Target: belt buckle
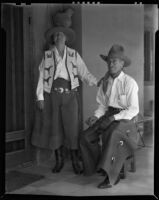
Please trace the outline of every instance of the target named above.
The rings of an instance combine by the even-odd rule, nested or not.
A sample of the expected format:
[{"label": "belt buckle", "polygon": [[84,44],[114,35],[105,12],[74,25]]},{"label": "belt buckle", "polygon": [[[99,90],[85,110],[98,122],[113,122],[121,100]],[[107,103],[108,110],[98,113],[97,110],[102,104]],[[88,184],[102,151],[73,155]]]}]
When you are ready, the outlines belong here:
[{"label": "belt buckle", "polygon": [[63,93],[64,92],[64,88],[59,88],[58,87],[59,93]]}]

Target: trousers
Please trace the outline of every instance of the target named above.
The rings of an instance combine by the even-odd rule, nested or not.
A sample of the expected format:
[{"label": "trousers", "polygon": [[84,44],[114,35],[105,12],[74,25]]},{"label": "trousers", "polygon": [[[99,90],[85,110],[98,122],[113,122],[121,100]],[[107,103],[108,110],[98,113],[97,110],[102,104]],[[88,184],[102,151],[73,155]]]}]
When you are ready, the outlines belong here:
[{"label": "trousers", "polygon": [[[79,124],[78,108],[77,91],[71,91],[70,88],[69,82],[63,79],[57,79],[54,83],[52,88],[51,93],[44,93],[44,110],[42,111],[37,110],[36,115],[35,124],[32,136],[32,144],[39,147],[53,150],[57,149],[62,145],[66,145],[68,148],[73,149],[77,149],[79,146]],[[62,88],[66,89],[66,87],[69,91],[70,92],[66,92],[60,93],[61,90],[54,90],[55,88],[57,89],[57,88],[61,89]]]},{"label": "trousers", "polygon": [[[80,138],[80,142],[81,156],[83,161],[84,171],[84,176],[89,176],[95,173],[100,168],[106,171],[108,175],[111,184],[114,184],[126,159],[128,156],[132,155],[137,147],[137,132],[135,124],[132,120],[126,120],[114,121],[110,124],[108,126],[105,130],[99,130],[99,126],[102,120],[103,120],[107,117],[119,112],[119,110],[117,109],[110,108],[104,116],[100,119],[91,127],[83,131]],[[102,141],[102,146],[100,141],[100,140]]]}]

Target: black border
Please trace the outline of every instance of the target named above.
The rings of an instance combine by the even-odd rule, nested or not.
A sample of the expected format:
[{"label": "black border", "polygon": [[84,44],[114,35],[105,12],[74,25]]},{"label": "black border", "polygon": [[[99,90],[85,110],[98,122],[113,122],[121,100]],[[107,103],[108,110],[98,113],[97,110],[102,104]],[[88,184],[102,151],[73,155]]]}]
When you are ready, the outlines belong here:
[{"label": "black border", "polygon": [[[145,200],[158,199],[159,199],[159,189],[158,191],[159,186],[159,182],[158,178],[159,176],[158,172],[159,166],[158,162],[159,154],[158,156],[159,151],[159,147],[158,143],[159,139],[159,133],[158,135],[159,126],[158,113],[159,109],[157,105],[159,94],[159,83],[158,79],[159,69],[159,58],[158,54],[159,50],[159,31],[156,32],[155,47],[155,128],[154,132],[155,136],[154,145],[155,145],[154,158],[155,163],[154,164],[154,195],[137,195],[131,196],[133,195],[127,196],[129,195],[119,196],[92,196],[77,197],[78,198],[82,198],[82,199],[86,198],[97,199],[119,199],[117,200],[123,199],[121,200],[128,199],[135,199],[137,198]],[[2,130],[0,137],[0,175],[1,173],[0,182],[0,194],[0,198],[5,199],[17,199],[15,200],[22,199],[39,199],[37,200],[44,199],[60,199],[67,198],[67,196],[41,195],[30,195],[24,194],[26,195],[16,194],[5,194],[5,124],[0,130]],[[4,109],[4,114],[5,112],[5,99],[5,49],[6,51],[4,40],[5,42],[5,33],[3,29],[1,27],[1,83],[1,88],[0,90],[1,94],[0,98],[2,102],[1,105],[2,106],[1,111]],[[128,1],[124,1],[121,3],[121,1],[116,0],[114,1],[109,1],[105,2],[108,4],[133,4],[137,4],[141,3],[142,4],[158,4],[158,0],[149,0],[145,1],[145,3],[142,1],[135,1],[129,0],[129,3]],[[32,3],[60,3],[64,4],[64,2],[60,1],[56,0],[58,1],[48,1],[44,2],[24,1],[26,2],[18,1],[1,1],[1,3],[16,3],[16,5],[21,5],[21,3],[26,3],[26,5],[30,5]],[[92,3],[96,4],[96,3],[100,2],[100,4],[105,4],[105,3],[104,1],[79,1],[73,0],[75,1],[69,1],[66,3]],[[76,198],[76,197],[74,197],[68,196],[69,199]],[[5,113],[1,118],[5,119]],[[1,127],[3,123],[0,123]]]}]

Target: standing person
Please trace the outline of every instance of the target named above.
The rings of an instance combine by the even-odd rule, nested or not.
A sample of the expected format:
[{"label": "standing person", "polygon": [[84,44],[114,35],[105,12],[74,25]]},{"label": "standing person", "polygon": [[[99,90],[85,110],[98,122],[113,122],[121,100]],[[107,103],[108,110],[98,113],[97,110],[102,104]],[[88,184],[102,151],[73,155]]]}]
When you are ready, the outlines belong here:
[{"label": "standing person", "polygon": [[55,151],[56,164],[52,170],[53,174],[54,173],[60,172],[64,165],[64,147],[66,143],[70,150],[72,162],[73,169],[76,174],[80,174],[82,171],[78,158],[79,136],[79,129],[78,106],[77,97],[78,93],[77,89],[79,86],[79,79],[86,82],[91,86],[97,86],[97,80],[88,70],[84,62],[79,54],[75,49],[70,48],[65,44],[70,44],[75,38],[75,32],[70,28],[71,22],[71,17],[73,12],[70,8],[64,12],[58,13],[53,17],[55,27],[50,29],[46,33],[46,37],[47,41],[50,41],[50,47],[48,51],[45,51],[44,56],[39,67],[39,78],[36,92],[38,108],[35,126],[32,137],[32,144],[39,147],[44,148],[48,148]]},{"label": "standing person", "polygon": [[[119,174],[125,161],[128,157],[134,153],[134,151],[137,147],[137,131],[133,119],[139,112],[138,93],[138,86],[136,82],[133,78],[128,75],[124,73],[123,68],[129,66],[131,62],[129,58],[125,55],[123,46],[114,44],[107,55],[101,55],[101,57],[107,63],[108,67],[108,71],[105,76],[100,82],[100,85],[98,90],[96,99],[99,105],[93,116],[88,118],[87,122],[89,126],[81,135],[80,141],[81,153],[83,161],[84,167],[84,175],[90,175],[97,171],[102,173],[105,177],[104,181],[99,184],[97,188],[107,188],[112,187],[113,184],[117,184],[119,182],[120,178]],[[102,139],[102,148],[100,148],[99,141],[99,135]]]}]

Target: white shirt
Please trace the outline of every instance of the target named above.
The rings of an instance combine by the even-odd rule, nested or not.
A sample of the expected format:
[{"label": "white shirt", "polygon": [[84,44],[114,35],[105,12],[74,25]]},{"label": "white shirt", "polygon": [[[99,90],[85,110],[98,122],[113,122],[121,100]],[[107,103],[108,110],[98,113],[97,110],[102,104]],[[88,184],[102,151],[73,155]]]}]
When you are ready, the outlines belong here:
[{"label": "white shirt", "polygon": [[55,51],[56,67],[57,67],[56,72],[54,78],[54,80],[58,78],[62,78],[66,80],[69,80],[69,76],[67,71],[65,62],[66,56],[66,47],[65,45],[63,58],[61,57],[56,47],[55,46]]},{"label": "white shirt", "polygon": [[108,79],[108,84],[107,89],[105,95],[103,92],[103,85],[101,84],[98,90],[97,94],[96,99],[99,105],[97,110],[95,111],[94,115],[99,118],[104,115],[106,111],[107,111],[109,106],[117,108],[120,108],[125,109],[114,115],[115,120],[127,119],[130,120],[134,117],[139,113],[139,109],[138,92],[138,86],[136,82],[133,78],[126,74],[122,71],[119,75],[119,76],[114,79],[110,76]]}]

